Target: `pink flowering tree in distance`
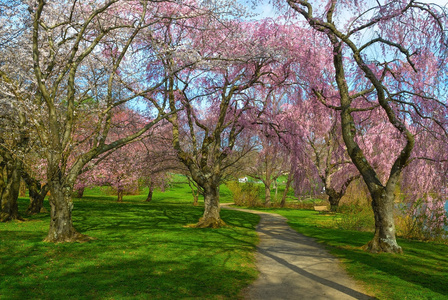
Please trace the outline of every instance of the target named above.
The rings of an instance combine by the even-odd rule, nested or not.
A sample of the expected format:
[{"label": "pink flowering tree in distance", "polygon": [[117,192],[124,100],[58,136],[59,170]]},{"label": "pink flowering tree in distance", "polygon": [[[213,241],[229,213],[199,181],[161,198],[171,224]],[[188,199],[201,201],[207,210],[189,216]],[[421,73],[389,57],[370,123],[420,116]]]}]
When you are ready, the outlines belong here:
[{"label": "pink flowering tree in distance", "polygon": [[[259,180],[263,183],[265,190],[265,199],[264,206],[269,207],[271,204],[271,191],[274,184],[275,190],[275,196],[277,201],[277,181],[280,176],[284,175],[288,175],[285,188],[280,204],[281,206],[285,206],[286,197],[293,178],[293,173],[294,165],[291,160],[291,151],[285,143],[285,138],[292,136],[291,128],[287,128],[289,124],[285,120],[284,113],[281,106],[284,94],[284,88],[281,86],[274,87],[274,89],[261,86],[256,89],[257,98],[263,102],[262,107],[257,117],[251,124],[250,129],[250,133],[256,141],[257,147],[253,154],[244,171],[250,176]],[[288,79],[288,74],[283,74],[286,83]]]},{"label": "pink flowering tree in distance", "polygon": [[[144,166],[143,161],[146,153],[145,148],[141,141],[135,141],[116,149],[115,151],[106,153],[91,161],[94,166],[90,174],[86,174],[95,185],[103,186],[108,184],[117,194],[117,201],[122,202],[124,193],[134,193],[138,191],[138,181],[142,173]],[[126,109],[115,113],[112,119],[109,137],[112,141],[120,139],[127,136],[133,132],[133,128],[140,128],[146,121],[133,111]],[[150,131],[148,131],[139,138],[139,140],[145,138],[149,135]]]},{"label": "pink flowering tree in distance", "polygon": [[178,159],[177,154],[172,145],[172,132],[171,123],[163,121],[159,123],[156,127],[152,129],[148,137],[142,141],[145,153],[144,153],[142,162],[143,166],[140,177],[140,183],[148,188],[148,194],[146,199],[146,203],[152,201],[153,191],[157,188],[164,192],[171,179],[171,173],[180,174],[187,172],[185,167]]},{"label": "pink flowering tree in distance", "polygon": [[[446,20],[444,13],[440,7],[413,1],[312,1],[289,0],[277,2],[282,6],[286,5],[298,16],[303,17],[316,34],[326,37],[331,49],[326,55],[332,56],[333,77],[332,88],[322,85],[310,86],[309,92],[325,105],[340,112],[342,136],[350,158],[362,176],[370,192],[375,219],[375,237],[365,246],[366,250],[373,252],[403,252],[396,241],[393,214],[394,192],[405,167],[409,164],[416,141],[412,128],[434,122],[446,137],[446,120],[447,112],[446,97],[441,93],[439,80],[441,69],[445,66],[444,57],[446,41],[443,33]],[[376,150],[387,153],[392,162],[389,169],[382,178],[359,141],[365,129],[359,115],[379,108],[382,117],[393,126],[394,136],[399,135],[400,139],[392,138],[383,133],[384,147]],[[393,142],[398,142],[398,151],[394,152],[389,145]]]},{"label": "pink flowering tree in distance", "polygon": [[[171,112],[175,112],[182,104],[186,108],[167,118],[173,126],[173,144],[180,161],[187,167],[192,178],[203,191],[205,207],[203,216],[194,227],[219,227],[225,223],[220,217],[219,196],[219,186],[225,173],[248,152],[252,149],[250,144],[241,144],[241,137],[248,123],[252,123],[260,104],[254,88],[262,83],[274,85],[282,79],[273,75],[277,69],[282,69],[287,62],[282,61],[284,50],[274,35],[281,29],[272,22],[241,22],[234,19],[227,20],[223,19],[218,22],[212,20],[206,24],[213,27],[200,33],[192,32],[188,34],[194,40],[196,63],[190,69],[171,75],[165,88],[160,93],[168,98]],[[189,26],[181,27],[182,24],[168,24],[169,29],[163,38],[168,46],[175,42],[179,44],[179,38]],[[170,72],[175,69],[177,57],[165,52],[166,58],[165,71]]]},{"label": "pink flowering tree in distance", "polygon": [[[448,145],[445,134],[440,128],[429,127],[420,132],[416,132],[416,148],[412,155],[410,165],[403,171],[402,190],[408,199],[405,212],[410,216],[411,230],[408,234],[412,237],[428,239],[433,239],[445,236],[448,223],[446,208],[446,204],[448,197],[448,165],[446,153],[448,153]],[[426,131],[430,129],[430,134]],[[419,182],[418,186],[414,182]]]},{"label": "pink flowering tree in distance", "polygon": [[255,157],[248,167],[247,171],[250,176],[259,180],[262,182],[265,188],[265,199],[264,206],[268,207],[271,206],[271,193],[272,185],[276,183],[277,179],[284,174],[288,173],[289,169],[288,167],[290,163],[287,151],[286,150],[280,140],[275,136],[270,136],[262,132],[257,134],[257,139],[259,144],[259,148]]},{"label": "pink flowering tree in distance", "polygon": [[[301,148],[293,152],[295,156],[305,156],[304,158],[294,157],[301,164],[297,164],[297,169],[307,169],[310,177],[316,177],[321,180],[324,189],[330,203],[330,211],[337,211],[341,199],[352,181],[360,177],[358,172],[348,156],[341,134],[339,119],[338,115],[332,110],[324,106],[308,100],[292,105],[285,105],[284,122],[292,132],[293,127],[301,130],[291,137],[293,141],[301,143]],[[297,190],[303,190],[307,182],[304,180],[297,180],[296,183]]]}]

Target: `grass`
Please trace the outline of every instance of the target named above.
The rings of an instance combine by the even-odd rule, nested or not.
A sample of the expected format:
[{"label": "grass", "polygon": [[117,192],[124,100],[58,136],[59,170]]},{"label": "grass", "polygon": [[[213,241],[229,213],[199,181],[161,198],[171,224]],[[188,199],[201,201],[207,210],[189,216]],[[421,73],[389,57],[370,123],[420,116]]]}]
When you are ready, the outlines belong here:
[{"label": "grass", "polygon": [[[147,195],[125,196],[125,203],[116,203],[116,196],[106,196],[98,189],[88,190],[82,199],[76,199],[73,214],[74,225],[77,230],[97,239],[89,243],[51,244],[41,242],[48,232],[49,214],[42,214],[30,218],[25,222],[0,223],[0,299],[209,299],[237,299],[241,290],[256,278],[257,274],[254,264],[254,254],[257,237],[254,229],[259,220],[258,216],[224,209],[220,214],[229,226],[219,229],[193,229],[184,226],[198,221],[203,211],[203,207],[193,207],[189,187],[176,182],[166,193],[156,192],[151,203],[143,202]],[[29,200],[22,197],[19,201],[20,210],[25,211]],[[46,201],[45,206],[50,209]]]},{"label": "grass", "polygon": [[[42,214],[31,217],[25,222],[0,223],[0,299],[237,299],[241,297],[240,291],[258,276],[254,265],[254,254],[257,238],[254,229],[259,220],[258,216],[235,211],[224,210],[220,213],[229,226],[219,229],[194,229],[183,226],[196,222],[202,214],[203,207],[193,207],[191,192],[181,177],[176,178],[167,192],[155,191],[151,204],[144,202],[146,190],[142,195],[124,196],[125,203],[116,203],[116,196],[108,196],[99,188],[88,190],[82,199],[75,199],[74,224],[79,231],[95,238],[91,243],[51,244],[41,242],[48,230],[49,214]],[[331,253],[339,257],[350,274],[364,284],[369,294],[375,294],[378,299],[448,299],[448,245],[398,239],[405,252],[401,255],[391,254],[370,254],[359,249],[372,238],[372,233],[338,229],[334,220],[340,216],[328,216],[305,210],[281,209],[262,209],[278,213],[288,218],[290,225],[299,232],[312,237],[326,246]],[[232,201],[231,192],[222,185],[220,195],[224,203]],[[28,199],[20,198],[19,204],[21,212],[27,208]]]},{"label": "grass", "polygon": [[368,232],[364,232],[345,230],[335,228],[334,216],[326,216],[310,210],[270,209],[270,211],[283,215],[288,219],[289,224],[292,228],[305,235],[313,237],[319,242],[325,245],[330,252],[341,259],[348,272],[357,280],[363,282],[367,290],[379,299],[448,299],[448,246],[437,243],[398,239],[398,243],[404,248],[404,254],[373,254],[364,252],[360,248],[372,238],[373,234]]}]

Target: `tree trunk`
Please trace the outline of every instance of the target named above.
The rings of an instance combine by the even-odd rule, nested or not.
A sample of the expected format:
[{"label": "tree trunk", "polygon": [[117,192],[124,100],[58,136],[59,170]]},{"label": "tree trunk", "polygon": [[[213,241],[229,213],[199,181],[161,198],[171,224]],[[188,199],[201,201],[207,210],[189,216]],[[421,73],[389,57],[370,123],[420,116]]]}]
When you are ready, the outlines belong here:
[{"label": "tree trunk", "polygon": [[198,201],[200,192],[199,190],[199,186],[196,184],[194,182],[188,175],[187,177],[189,186],[191,190],[192,194],[194,198],[193,204],[194,206],[198,206],[199,202]]},{"label": "tree trunk", "polygon": [[40,213],[47,212],[45,208],[43,206],[44,198],[45,198],[47,194],[49,189],[47,184],[41,187],[40,183],[36,180],[32,180],[32,181],[26,184],[28,184],[30,203],[25,214],[32,215]]},{"label": "tree trunk", "polygon": [[339,193],[334,190],[330,185],[326,183],[325,186],[325,191],[328,196],[328,199],[330,203],[330,211],[335,212],[337,212],[339,207],[339,203],[342,197],[342,193]]},{"label": "tree trunk", "polygon": [[146,199],[146,202],[151,202],[153,198],[153,192],[152,183],[149,187],[149,191]]},{"label": "tree trunk", "polygon": [[25,197],[26,195],[26,184],[22,179],[20,182],[19,197]]},{"label": "tree trunk", "polygon": [[278,188],[277,177],[274,181],[274,187],[275,191],[274,200],[276,203],[278,199]]},{"label": "tree trunk", "polygon": [[[1,161],[0,162],[0,206],[1,208],[2,196],[3,192],[6,186],[6,182],[5,180],[7,176],[6,175],[6,167],[5,169],[6,164],[3,160]],[[0,155],[0,159],[2,158]]]},{"label": "tree trunk", "polygon": [[199,204],[198,198],[199,199],[198,193],[194,193],[193,196],[194,197],[193,206],[198,206]]},{"label": "tree trunk", "polygon": [[342,44],[336,38],[332,40],[334,48],[334,64],[336,72],[336,79],[339,91],[341,107],[341,123],[343,139],[350,157],[360,173],[369,189],[372,199],[372,206],[375,218],[375,233],[374,237],[364,248],[371,252],[383,252],[402,253],[402,248],[397,244],[395,236],[395,229],[393,217],[393,193],[402,170],[408,161],[414,145],[414,136],[406,129],[406,125],[396,117],[386,98],[384,90],[374,74],[362,60],[359,52],[355,52],[354,56],[357,61],[358,65],[364,72],[366,76],[374,85],[377,92],[377,99],[383,109],[386,113],[390,122],[401,132],[406,139],[406,144],[396,159],[391,169],[389,177],[386,186],[384,186],[373,168],[369,163],[355,139],[357,129],[350,109],[351,101],[349,90],[345,77],[344,70]]},{"label": "tree trunk", "polygon": [[204,189],[204,212],[203,216],[198,223],[192,226],[196,228],[219,228],[225,225],[225,223],[220,217],[219,192],[219,184],[209,183]]},{"label": "tree trunk", "polygon": [[72,188],[68,185],[61,184],[63,180],[53,180],[55,179],[49,181],[49,189],[51,194],[49,198],[51,209],[50,229],[48,235],[44,240],[46,242],[60,243],[61,242],[84,242],[92,239],[78,232],[77,232],[72,223],[72,214],[73,204],[71,194],[72,196]]},{"label": "tree trunk", "polygon": [[291,170],[288,175],[288,177],[285,188],[280,205],[282,207],[284,207],[286,204],[287,193],[288,193],[290,186],[291,183],[293,178],[292,174],[292,170]]},{"label": "tree trunk", "polygon": [[271,191],[270,184],[266,184],[265,182],[265,199],[264,206],[266,207],[270,207],[271,203]]},{"label": "tree trunk", "polygon": [[85,189],[83,186],[82,188],[78,188],[76,191],[77,195],[77,198],[82,198],[84,193]]},{"label": "tree trunk", "polygon": [[5,222],[13,220],[22,219],[19,214],[18,209],[18,202],[17,202],[19,194],[21,177],[20,176],[21,163],[17,160],[13,160],[11,161],[7,161],[6,166],[6,183],[4,183],[4,187],[1,195],[0,196],[1,200],[0,215],[0,221]]},{"label": "tree trunk", "polygon": [[121,202],[119,203],[123,202],[123,200],[124,190],[122,189],[118,189],[117,193],[118,197],[117,198],[117,202]]},{"label": "tree trunk", "polygon": [[385,189],[379,189],[373,193],[371,193],[372,197],[372,207],[374,212],[375,222],[375,233],[373,239],[368,244],[364,246],[364,249],[370,252],[377,253],[383,252],[396,253],[403,253],[402,248],[397,243],[396,238],[396,234],[393,216],[394,200],[394,193]]},{"label": "tree trunk", "polygon": [[330,203],[330,211],[333,212],[337,212],[339,208],[339,203],[341,199],[342,198],[337,196],[331,195],[329,195],[329,199],[328,199]]}]

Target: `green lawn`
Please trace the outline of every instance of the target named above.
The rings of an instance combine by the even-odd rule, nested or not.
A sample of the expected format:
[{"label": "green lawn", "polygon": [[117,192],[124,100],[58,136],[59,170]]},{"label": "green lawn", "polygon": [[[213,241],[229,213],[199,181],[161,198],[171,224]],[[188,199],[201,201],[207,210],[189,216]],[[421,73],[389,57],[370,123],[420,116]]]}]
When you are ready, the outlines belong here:
[{"label": "green lawn", "polygon": [[[254,263],[254,254],[257,238],[254,230],[259,218],[255,215],[222,209],[222,217],[229,226],[219,229],[195,229],[184,226],[198,221],[203,211],[202,206],[193,207],[191,192],[181,177],[176,177],[169,190],[163,193],[159,191],[155,192],[152,203],[145,203],[146,194],[124,197],[125,203],[116,203],[116,196],[107,196],[101,188],[89,189],[82,199],[75,199],[74,224],[79,231],[96,239],[88,243],[50,244],[41,242],[48,232],[49,214],[43,214],[29,218],[26,222],[0,223],[0,299],[234,299],[238,299],[241,290],[253,281],[257,275]],[[373,255],[359,249],[372,238],[372,233],[337,229],[334,221],[337,216],[328,216],[305,210],[281,209],[268,209],[288,218],[290,225],[299,232],[315,238],[343,261],[347,271],[364,284],[367,290],[379,299],[448,299],[448,245],[398,239],[405,252],[403,255],[387,254]],[[228,188],[221,186],[222,202],[231,202],[232,198]],[[21,212],[25,210],[29,199],[21,198],[19,204]]]},{"label": "green lawn", "polygon": [[[0,299],[236,299],[241,290],[256,278],[257,274],[254,264],[255,246],[258,240],[254,229],[259,220],[258,216],[224,209],[221,216],[229,226],[221,229],[193,229],[184,226],[198,221],[203,211],[203,207],[193,207],[189,189],[182,184],[175,184],[166,193],[156,192],[152,203],[144,203],[145,195],[125,196],[125,203],[116,203],[116,196],[106,196],[98,189],[87,191],[83,199],[75,199],[75,208],[73,212],[74,225],[79,231],[97,239],[88,243],[52,244],[41,242],[48,232],[49,214],[43,214],[30,218],[25,222],[0,223]],[[29,200],[21,197],[19,204],[21,212],[26,209]]]},{"label": "green lawn", "polygon": [[308,236],[316,238],[318,242],[323,243],[331,253],[341,258],[347,270],[355,279],[364,282],[366,289],[380,299],[448,299],[448,246],[435,243],[398,239],[398,243],[403,247],[404,251],[403,255],[391,254],[372,254],[364,252],[360,248],[372,238],[373,233],[336,229],[334,225],[334,216],[326,216],[313,211],[305,210],[279,209],[271,209],[270,211],[280,214],[288,218],[289,225],[296,230]]}]

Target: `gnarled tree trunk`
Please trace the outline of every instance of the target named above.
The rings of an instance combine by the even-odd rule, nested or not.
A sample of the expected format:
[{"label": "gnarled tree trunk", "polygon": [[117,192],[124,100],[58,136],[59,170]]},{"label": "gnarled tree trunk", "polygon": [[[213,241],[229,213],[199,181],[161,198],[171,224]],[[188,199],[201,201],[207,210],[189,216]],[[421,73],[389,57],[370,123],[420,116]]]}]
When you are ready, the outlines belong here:
[{"label": "gnarled tree trunk", "polygon": [[0,221],[5,222],[13,220],[22,219],[19,214],[18,209],[18,202],[17,202],[19,194],[21,176],[20,178],[21,164],[18,160],[13,159],[6,161],[5,167],[6,171],[2,174],[6,177],[6,181],[2,178],[3,182],[4,180],[2,193],[0,196]]},{"label": "gnarled tree trunk", "polygon": [[47,212],[43,205],[44,199],[46,196],[49,190],[49,188],[47,184],[41,187],[40,182],[36,181],[32,181],[28,186],[29,186],[29,193],[30,203],[27,209],[26,214],[31,215]]},{"label": "gnarled tree trunk", "polygon": [[198,228],[218,228],[224,226],[225,222],[220,218],[219,191],[219,185],[215,183],[208,183],[204,188],[204,206],[205,204],[203,216],[198,223],[192,226]]},{"label": "gnarled tree trunk", "polygon": [[27,190],[26,184],[25,182],[21,180],[20,184],[19,193],[19,197],[25,197],[26,195],[26,188]]},{"label": "gnarled tree trunk", "polygon": [[402,249],[398,244],[396,240],[396,233],[393,215],[394,207],[394,193],[385,188],[380,188],[371,193],[372,197],[372,207],[374,212],[375,224],[375,233],[373,239],[368,244],[364,246],[364,249],[370,252],[376,253],[383,252],[402,253]]},{"label": "gnarled tree trunk", "polygon": [[63,242],[72,242],[79,241],[81,242],[90,240],[90,238],[76,231],[73,225],[72,218],[73,201],[72,200],[72,186],[63,183],[62,177],[60,180],[52,179],[48,182],[49,188],[51,194],[49,198],[51,209],[51,213],[50,226],[48,236],[43,240],[46,242],[52,242],[56,243]]},{"label": "gnarled tree trunk", "polygon": [[22,172],[22,177],[26,184],[29,190],[30,203],[26,211],[26,215],[32,215],[44,212],[47,212],[43,206],[43,202],[49,190],[48,183],[42,186],[41,183],[24,170]]},{"label": "gnarled tree trunk", "polygon": [[341,197],[338,195],[331,195],[327,193],[327,194],[329,197],[328,199],[330,203],[330,211],[333,212],[337,212],[339,208],[339,203],[342,197]]},{"label": "gnarled tree trunk", "polygon": [[342,197],[342,193],[338,193],[337,191],[330,186],[326,184],[325,187],[325,191],[328,196],[328,199],[330,203],[330,211],[335,212],[337,211],[339,207],[339,203]]}]

